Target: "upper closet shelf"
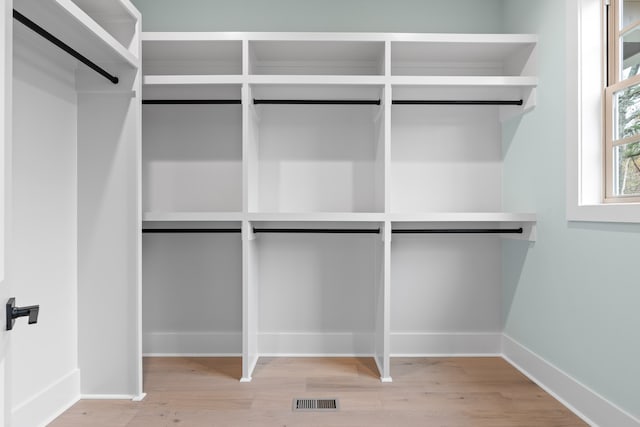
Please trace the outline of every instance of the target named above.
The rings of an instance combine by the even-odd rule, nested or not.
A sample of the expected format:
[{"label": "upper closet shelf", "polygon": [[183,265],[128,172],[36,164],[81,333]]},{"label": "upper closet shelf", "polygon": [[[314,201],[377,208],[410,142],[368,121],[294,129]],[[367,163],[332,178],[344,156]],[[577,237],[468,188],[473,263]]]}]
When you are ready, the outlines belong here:
[{"label": "upper closet shelf", "polygon": [[251,221],[274,222],[383,222],[386,216],[382,213],[348,212],[326,212],[318,213],[312,212],[310,213],[249,213],[247,219]]},{"label": "upper closet shelf", "polygon": [[242,76],[236,75],[145,75],[143,78],[143,84],[148,86],[157,85],[157,86],[164,85],[215,85],[238,84],[242,84],[244,80],[243,80]]},{"label": "upper closet shelf", "polygon": [[289,84],[310,85],[323,85],[327,84],[336,85],[378,85],[386,83],[384,76],[360,76],[338,75],[249,75],[249,83],[256,84],[278,84],[285,85]]},{"label": "upper closet shelf", "polygon": [[520,213],[498,212],[431,212],[429,213],[394,213],[390,215],[390,220],[396,222],[536,222],[536,213]]},{"label": "upper closet shelf", "polygon": [[14,9],[86,57],[102,66],[123,64],[129,67],[135,68],[139,67],[139,61],[137,55],[137,46],[134,40],[135,27],[139,17],[134,8],[125,0],[109,2],[100,2],[85,0],[55,0],[51,1],[33,0],[14,0]]},{"label": "upper closet shelf", "polygon": [[167,222],[178,223],[219,222],[242,221],[242,220],[266,222],[291,223],[311,222],[318,223],[332,222],[335,223],[361,223],[384,222],[386,216],[382,213],[339,212],[305,213],[265,213],[219,212],[145,212],[142,219],[146,223],[163,223]]},{"label": "upper closet shelf", "polygon": [[538,78],[529,76],[454,76],[395,76],[391,78],[391,84],[398,86],[404,85],[421,86],[443,86],[450,87],[454,86],[463,87],[510,87],[533,88],[537,87],[538,83]]},{"label": "upper closet shelf", "polygon": [[143,216],[143,221],[148,222],[218,222],[241,221],[243,214],[240,212],[146,212]]}]

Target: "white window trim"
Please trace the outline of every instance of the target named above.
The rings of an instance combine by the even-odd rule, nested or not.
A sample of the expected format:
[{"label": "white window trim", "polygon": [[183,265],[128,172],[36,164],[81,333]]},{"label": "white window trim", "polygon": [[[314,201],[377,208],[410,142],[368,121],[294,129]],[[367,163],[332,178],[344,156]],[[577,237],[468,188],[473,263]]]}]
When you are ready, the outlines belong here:
[{"label": "white window trim", "polygon": [[640,223],[640,203],[603,203],[603,165],[602,120],[602,79],[601,46],[602,40],[600,32],[601,16],[600,0],[566,0],[566,129],[566,174],[567,184],[566,204],[567,221],[624,222]]}]

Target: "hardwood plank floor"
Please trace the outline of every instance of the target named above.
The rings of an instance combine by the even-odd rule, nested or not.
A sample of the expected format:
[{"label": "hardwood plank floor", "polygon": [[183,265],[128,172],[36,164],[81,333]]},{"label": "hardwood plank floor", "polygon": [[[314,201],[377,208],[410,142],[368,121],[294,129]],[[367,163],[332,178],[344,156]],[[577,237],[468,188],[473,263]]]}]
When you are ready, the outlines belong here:
[{"label": "hardwood plank floor", "polygon": [[[240,383],[241,358],[145,358],[144,363],[144,379],[147,396],[142,402],[84,400],[77,403],[52,423],[52,427],[235,426],[388,426],[551,427],[587,426],[581,420],[502,359],[481,358],[392,358],[393,383],[380,383],[373,358],[260,358],[251,383]],[[325,413],[292,411],[292,399],[299,398],[339,398],[340,411]]]}]

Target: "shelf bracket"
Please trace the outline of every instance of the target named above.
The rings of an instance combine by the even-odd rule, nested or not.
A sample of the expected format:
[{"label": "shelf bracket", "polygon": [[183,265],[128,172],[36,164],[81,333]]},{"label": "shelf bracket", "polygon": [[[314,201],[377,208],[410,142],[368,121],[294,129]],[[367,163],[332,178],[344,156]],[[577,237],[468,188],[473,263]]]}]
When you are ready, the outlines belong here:
[{"label": "shelf bracket", "polygon": [[242,228],[242,236],[244,241],[252,241],[256,239],[256,234],[250,222],[248,221],[243,221]]},{"label": "shelf bracket", "polygon": [[535,87],[531,87],[522,89],[522,97],[523,101],[521,106],[499,106],[500,112],[499,110],[500,121],[504,122],[514,117],[519,116],[530,111],[535,108],[537,100]]}]

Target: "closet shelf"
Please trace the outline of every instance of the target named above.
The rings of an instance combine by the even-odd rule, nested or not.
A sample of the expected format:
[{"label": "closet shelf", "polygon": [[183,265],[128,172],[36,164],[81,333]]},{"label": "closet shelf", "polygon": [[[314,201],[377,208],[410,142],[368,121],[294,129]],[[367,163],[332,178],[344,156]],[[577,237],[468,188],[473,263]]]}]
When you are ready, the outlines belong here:
[{"label": "closet shelf", "polygon": [[239,221],[245,219],[251,221],[275,221],[298,222],[304,221],[327,222],[382,222],[386,219],[395,222],[479,222],[536,222],[536,213],[482,212],[436,212],[414,213],[394,213],[388,214],[373,212],[314,212],[290,213],[268,212],[251,212],[247,213],[237,212],[146,212],[143,216],[143,222],[159,222],[174,221],[187,222],[210,221]]},{"label": "closet shelf", "polygon": [[251,221],[288,222],[381,222],[385,220],[385,215],[382,213],[353,213],[349,212],[345,213],[339,212],[325,212],[321,213],[311,212],[309,213],[249,213],[246,218]]},{"label": "closet shelf", "polygon": [[143,85],[147,86],[158,85],[172,85],[176,86],[185,85],[221,85],[242,84],[244,81],[244,77],[237,75],[145,75],[143,78]]},{"label": "closet shelf", "polygon": [[[449,46],[452,44],[461,44],[470,45],[477,49],[481,49],[484,46],[511,46],[515,48],[526,45],[538,43],[538,36],[535,34],[481,34],[456,33],[392,33],[387,36],[393,42],[407,42],[415,44],[421,43],[427,43],[431,45],[443,44]],[[486,52],[480,52],[480,54],[486,54]]]},{"label": "closet shelf", "polygon": [[242,212],[146,212],[143,216],[143,222],[199,222],[238,221],[242,220],[243,216]]},{"label": "closet shelf", "polygon": [[[138,68],[140,64],[139,58],[130,51],[126,47],[75,3],[70,0],[43,1],[39,0],[15,0],[13,8],[82,54],[99,63],[106,64],[124,64],[129,67]],[[98,12],[100,8],[95,7],[86,9],[92,12]],[[86,1],[78,3],[84,5]]]},{"label": "closet shelf", "polygon": [[384,76],[340,75],[249,75],[247,79],[248,83],[252,84],[281,85],[351,85],[355,86],[360,85],[383,85],[387,82]]},{"label": "closet shelf", "polygon": [[393,213],[389,215],[389,219],[393,222],[506,222],[536,222],[536,213],[488,212],[434,212],[432,213]]},{"label": "closet shelf", "polygon": [[538,84],[538,78],[527,76],[394,76],[390,78],[391,84],[397,86],[434,86],[457,87],[508,87],[535,88]]}]

